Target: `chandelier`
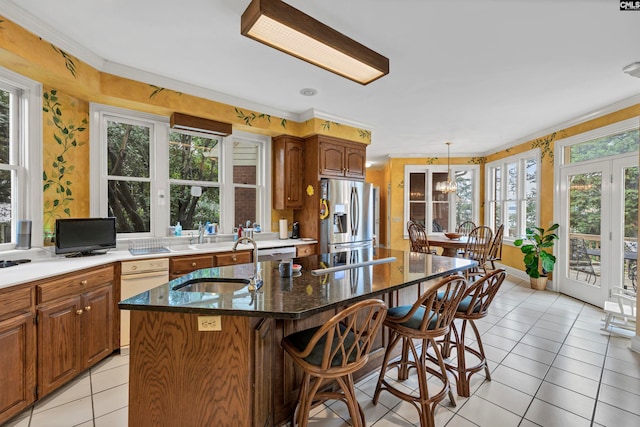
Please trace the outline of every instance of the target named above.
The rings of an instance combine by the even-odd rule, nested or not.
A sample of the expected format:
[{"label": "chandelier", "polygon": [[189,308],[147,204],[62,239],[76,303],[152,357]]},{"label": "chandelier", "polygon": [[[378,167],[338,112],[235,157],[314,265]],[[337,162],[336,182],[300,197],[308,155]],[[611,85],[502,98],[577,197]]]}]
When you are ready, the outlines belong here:
[{"label": "chandelier", "polygon": [[447,142],[448,151],[447,162],[447,168],[448,172],[447,177],[447,181],[445,182],[441,181],[436,184],[436,190],[445,193],[457,193],[457,186],[456,182],[451,180],[450,157],[450,148],[451,142]]}]

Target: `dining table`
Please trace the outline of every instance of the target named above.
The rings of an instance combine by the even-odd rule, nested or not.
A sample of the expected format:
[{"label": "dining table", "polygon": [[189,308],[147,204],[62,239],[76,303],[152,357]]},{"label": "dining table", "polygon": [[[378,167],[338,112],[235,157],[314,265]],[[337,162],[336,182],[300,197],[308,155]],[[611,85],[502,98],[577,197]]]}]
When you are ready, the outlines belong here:
[{"label": "dining table", "polygon": [[430,246],[434,246],[439,247],[443,249],[442,256],[457,257],[458,251],[465,248],[468,240],[468,236],[462,236],[456,239],[451,239],[445,236],[444,233],[435,233],[427,235],[428,241]]}]

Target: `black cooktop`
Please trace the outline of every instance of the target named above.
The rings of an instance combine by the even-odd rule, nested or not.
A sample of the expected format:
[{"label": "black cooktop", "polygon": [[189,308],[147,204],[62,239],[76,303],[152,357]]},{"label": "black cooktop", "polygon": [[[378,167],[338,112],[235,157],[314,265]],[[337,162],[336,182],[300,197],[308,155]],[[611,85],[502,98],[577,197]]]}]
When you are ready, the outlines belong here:
[{"label": "black cooktop", "polygon": [[16,260],[0,260],[0,268],[15,266],[20,264],[32,262],[31,261],[30,259],[18,259]]}]

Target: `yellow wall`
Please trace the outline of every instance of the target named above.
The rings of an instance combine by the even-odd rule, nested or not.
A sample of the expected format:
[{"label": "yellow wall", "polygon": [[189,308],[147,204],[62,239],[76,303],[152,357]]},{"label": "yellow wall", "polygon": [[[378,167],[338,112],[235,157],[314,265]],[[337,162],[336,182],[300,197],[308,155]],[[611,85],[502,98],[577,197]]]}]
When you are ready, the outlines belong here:
[{"label": "yellow wall", "polygon": [[[169,117],[174,111],[230,123],[237,130],[272,136],[283,134],[305,137],[314,134],[323,134],[366,144],[371,143],[371,131],[317,118],[313,118],[300,123],[204,98],[101,72],[86,64],[8,20],[0,16],[0,65],[43,84],[43,184],[44,200],[43,204],[45,233],[52,230],[56,217],[84,217],[89,215],[89,133],[88,114],[90,101]],[[272,210],[272,229],[277,232],[279,218],[287,218],[290,226],[293,220],[293,210]]]},{"label": "yellow wall", "polygon": [[[536,148],[540,148],[542,155],[540,201],[540,225],[546,228],[553,223],[554,199],[554,159],[553,155],[555,141],[624,120],[640,115],[640,103],[633,106],[560,130],[550,134],[489,155],[484,158],[451,158],[451,164],[458,164],[481,163],[481,182],[484,182],[484,163],[490,162],[514,155]],[[404,226],[404,169],[406,165],[445,164],[447,159],[425,158],[398,158],[390,159],[384,166],[388,179],[391,184],[391,245],[392,249],[408,250],[409,242],[403,238]],[[520,249],[506,244],[503,248],[503,264],[517,269],[524,270]],[[387,215],[387,203],[382,206],[382,219]],[[481,185],[481,200],[484,200],[484,189]],[[483,212],[481,212],[480,223],[484,220]]]}]

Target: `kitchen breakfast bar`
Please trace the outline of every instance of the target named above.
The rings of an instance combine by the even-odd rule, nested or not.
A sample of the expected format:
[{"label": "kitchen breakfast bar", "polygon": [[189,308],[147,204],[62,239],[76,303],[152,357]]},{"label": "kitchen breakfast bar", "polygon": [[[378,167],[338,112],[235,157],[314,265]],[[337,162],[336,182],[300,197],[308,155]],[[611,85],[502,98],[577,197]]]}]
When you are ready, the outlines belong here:
[{"label": "kitchen breakfast bar", "polygon": [[[391,307],[415,302],[417,296],[429,286],[430,281],[474,267],[475,262],[464,259],[382,249],[364,249],[354,251],[297,258],[296,262],[302,266],[302,271],[287,278],[280,277],[277,261],[258,262],[263,282],[259,290],[253,290],[246,279],[253,275],[254,264],[247,264],[198,270],[153,289],[120,302],[120,309],[131,311],[130,375],[129,388],[129,426],[260,426],[281,425],[290,420],[295,406],[301,374],[279,345],[282,338],[292,333],[323,324],[335,314],[355,302],[372,298],[381,298]],[[369,356],[369,363],[357,374],[364,375],[380,368],[388,334],[382,327]]]}]

